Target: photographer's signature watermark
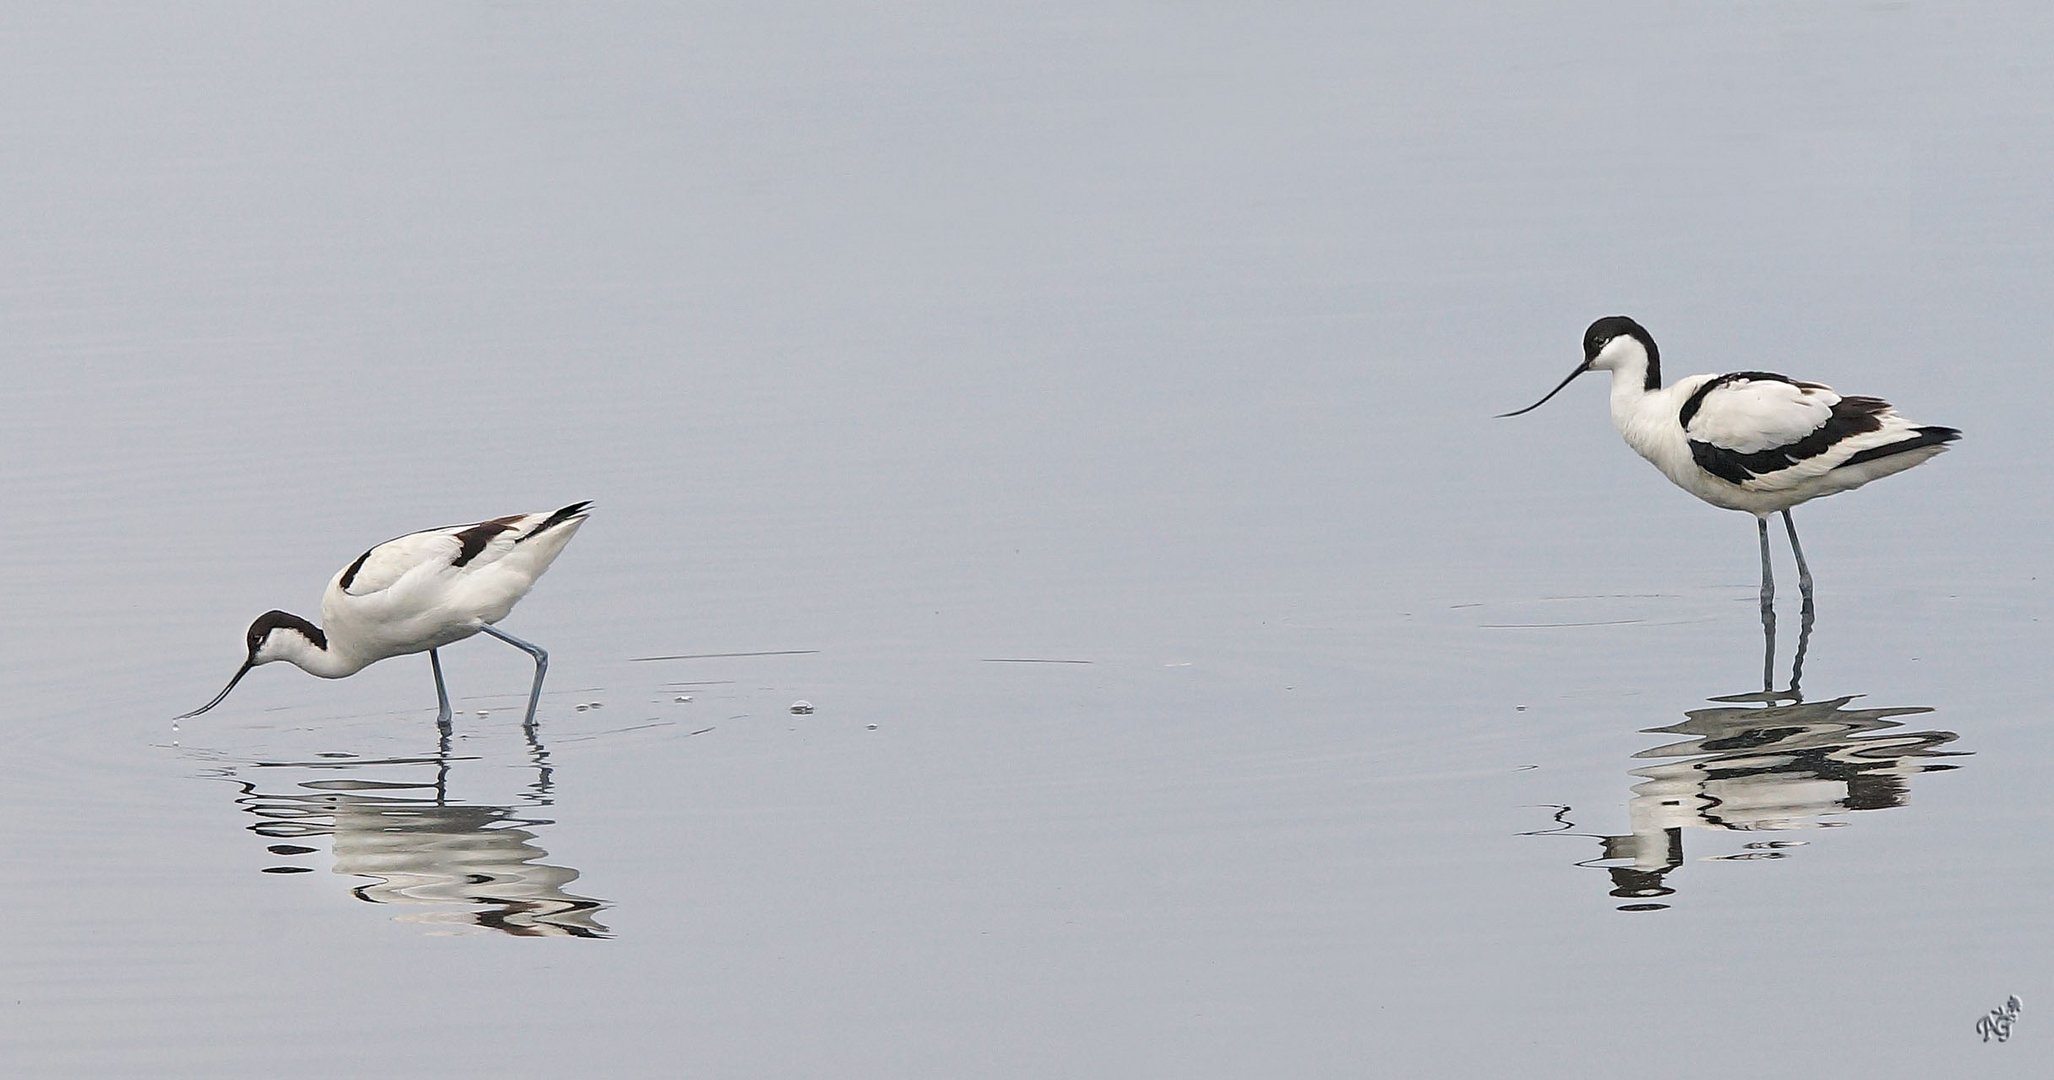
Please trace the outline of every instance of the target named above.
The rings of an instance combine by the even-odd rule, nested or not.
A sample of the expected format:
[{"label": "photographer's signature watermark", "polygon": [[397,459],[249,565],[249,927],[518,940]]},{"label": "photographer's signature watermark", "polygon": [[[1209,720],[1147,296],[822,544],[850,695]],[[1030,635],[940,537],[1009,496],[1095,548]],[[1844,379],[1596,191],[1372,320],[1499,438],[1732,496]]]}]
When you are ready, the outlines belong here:
[{"label": "photographer's signature watermark", "polygon": [[2015,995],[2010,995],[2001,1008],[1992,1010],[1977,1021],[1975,1027],[1985,1044],[1993,1038],[2000,1043],[2008,1040],[2012,1033],[2012,1027],[2022,1008],[2022,1000]]}]

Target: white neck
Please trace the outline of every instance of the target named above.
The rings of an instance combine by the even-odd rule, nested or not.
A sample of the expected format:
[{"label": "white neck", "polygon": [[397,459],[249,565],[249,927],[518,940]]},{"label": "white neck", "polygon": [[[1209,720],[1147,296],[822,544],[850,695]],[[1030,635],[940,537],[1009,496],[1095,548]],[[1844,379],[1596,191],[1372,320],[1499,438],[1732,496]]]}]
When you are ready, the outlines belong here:
[{"label": "white neck", "polygon": [[1646,371],[1644,357],[1640,362],[1623,364],[1612,370],[1609,397],[1611,411],[1616,421],[1622,421],[1624,417],[1631,415],[1650,393],[1646,388]]},{"label": "white neck", "polygon": [[340,678],[353,674],[366,666],[365,662],[335,650],[331,639],[329,647],[320,647],[297,631],[288,631],[274,635],[267,651],[271,653],[271,659],[289,662],[309,673],[324,678]]},{"label": "white neck", "polygon": [[1614,427],[1630,447],[1681,487],[1693,491],[1701,476],[1676,411],[1678,395],[1687,393],[1694,381],[1687,379],[1668,387],[1648,389],[1648,366],[1644,355],[1636,348],[1613,369],[1609,400]]},{"label": "white neck", "polygon": [[1609,370],[1611,375],[1610,409],[1616,425],[1624,432],[1629,422],[1659,389],[1651,390],[1647,386],[1651,359],[1640,343],[1630,338],[1616,339],[1600,356],[1598,366],[1602,370]]}]

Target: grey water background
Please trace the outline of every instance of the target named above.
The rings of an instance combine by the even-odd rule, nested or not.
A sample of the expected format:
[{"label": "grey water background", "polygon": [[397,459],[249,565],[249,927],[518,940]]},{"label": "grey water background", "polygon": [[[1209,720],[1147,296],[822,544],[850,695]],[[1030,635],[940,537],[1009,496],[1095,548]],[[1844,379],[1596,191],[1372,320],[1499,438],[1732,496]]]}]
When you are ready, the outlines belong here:
[{"label": "grey water background", "polygon": [[[1036,4],[562,6],[15,6],[0,14],[0,402],[0,635],[9,764],[0,797],[0,1071],[9,1076],[332,1075],[1081,1076],[1642,1075],[2044,1076],[2051,1014],[2045,666],[2054,116],[2047,9],[2023,4],[1293,6]],[[1595,376],[1529,417],[1495,422],[1567,373],[1591,317],[1637,315],[1661,340],[1669,373],[1767,367],[1889,398],[1967,438],[1928,466],[1797,513],[1820,592],[1798,705],[1710,702],[1762,688],[1752,523],[1675,492],[1611,432]],[[593,498],[597,514],[506,627],[552,650],[550,686],[533,740],[517,724],[526,658],[483,638],[446,650],[459,722],[438,741],[426,661],[402,657],[335,684],[269,666],[210,715],[171,727],[233,672],[247,620],[272,605],[314,615],[325,580],[371,542],[412,529],[558,505]],[[2025,1005],[2008,1044],[1980,1043],[1974,1021],[2015,993]],[[1794,577],[1781,547],[1780,681],[1797,638]]]}]

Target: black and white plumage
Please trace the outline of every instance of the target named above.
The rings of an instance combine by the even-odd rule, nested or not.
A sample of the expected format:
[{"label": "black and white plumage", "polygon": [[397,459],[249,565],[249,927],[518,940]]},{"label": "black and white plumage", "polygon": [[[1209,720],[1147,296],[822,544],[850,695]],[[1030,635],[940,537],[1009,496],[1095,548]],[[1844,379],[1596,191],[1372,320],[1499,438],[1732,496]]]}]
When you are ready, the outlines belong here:
[{"label": "black and white plumage", "polygon": [[515,515],[406,534],[369,549],[333,577],[322,599],[323,627],[292,613],[274,610],[257,618],[246,633],[247,660],[213,701],[177,719],[194,717],[218,705],[253,667],[281,659],[323,678],[344,678],[383,658],[428,651],[439,700],[439,723],[447,724],[452,715],[436,649],[482,632],[520,648],[536,661],[527,717],[532,723],[547,666],[546,651],[496,628],[562,551],[588,516],[591,504],[581,501],[555,511]]},{"label": "black and white plumage", "polygon": [[1609,316],[1593,322],[1584,335],[1584,359],[1556,388],[1533,405],[1503,416],[1516,416],[1539,407],[1579,375],[1595,369],[1612,372],[1610,403],[1614,424],[1628,444],[1681,488],[1715,506],[1755,514],[1762,549],[1764,605],[1772,598],[1766,518],[1782,513],[1807,598],[1812,582],[1788,511],[1804,501],[1852,489],[1919,464],[1938,454],[1961,435],[1955,428],[1911,422],[1880,398],[1841,395],[1824,385],[1760,371],[1694,375],[1662,387],[1659,349],[1646,329],[1628,316]]}]

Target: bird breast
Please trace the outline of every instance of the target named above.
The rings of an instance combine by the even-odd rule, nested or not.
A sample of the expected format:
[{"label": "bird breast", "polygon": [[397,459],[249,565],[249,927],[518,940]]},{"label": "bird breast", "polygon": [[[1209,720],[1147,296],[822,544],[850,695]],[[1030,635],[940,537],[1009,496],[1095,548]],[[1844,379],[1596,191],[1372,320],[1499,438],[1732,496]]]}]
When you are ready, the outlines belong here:
[{"label": "bird breast", "polygon": [[1665,389],[1613,395],[1612,408],[1614,423],[1626,443],[1680,488],[1718,507],[1736,510],[1753,510],[1744,490],[1704,472],[1695,461],[1686,434],[1678,418],[1680,404],[1713,375],[1699,375],[1683,379]]}]

